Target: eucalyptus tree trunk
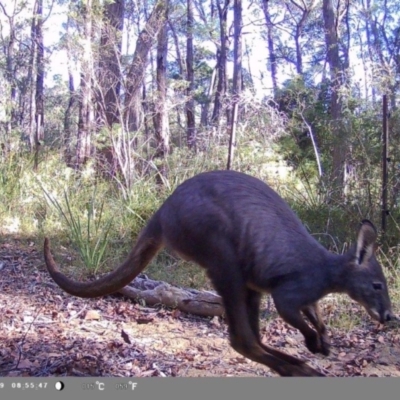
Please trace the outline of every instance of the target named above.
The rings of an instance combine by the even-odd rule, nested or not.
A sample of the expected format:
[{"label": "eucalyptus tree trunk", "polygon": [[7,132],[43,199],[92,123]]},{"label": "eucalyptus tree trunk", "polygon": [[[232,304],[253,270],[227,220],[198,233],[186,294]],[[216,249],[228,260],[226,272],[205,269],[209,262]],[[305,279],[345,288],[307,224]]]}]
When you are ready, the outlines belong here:
[{"label": "eucalyptus tree trunk", "polygon": [[116,177],[117,173],[121,171],[121,165],[122,156],[117,153],[121,152],[120,137],[121,131],[112,128],[116,124],[122,124],[122,107],[120,95],[123,77],[122,76],[121,54],[122,46],[122,34],[124,22],[125,0],[115,0],[114,2],[105,2],[101,23],[100,45],[98,55],[97,85],[95,90],[96,100],[96,130],[99,131],[101,127],[105,127],[108,134],[107,139],[102,139],[101,147],[97,145],[96,154],[97,167],[105,177]]},{"label": "eucalyptus tree trunk", "polygon": [[141,125],[142,121],[142,109],[141,100],[143,83],[149,54],[152,47],[156,40],[159,30],[165,25],[164,15],[166,6],[166,2],[162,0],[158,0],[153,9],[148,19],[144,28],[140,33],[138,38],[130,67],[127,76],[127,84],[124,105],[125,119],[128,131],[137,131]]},{"label": "eucalyptus tree trunk", "polygon": [[332,161],[331,181],[334,189],[333,193],[335,199],[340,199],[343,193],[344,183],[344,170],[347,152],[348,151],[343,123],[342,103],[339,92],[342,82],[342,67],[339,54],[339,40],[333,0],[323,0],[323,15],[325,31],[326,55],[327,62],[330,70],[331,90],[331,128],[333,139],[333,143],[331,155]]},{"label": "eucalyptus tree trunk", "polygon": [[81,65],[80,91],[79,100],[79,110],[78,123],[77,142],[75,164],[76,168],[78,168],[89,159],[91,152],[91,137],[94,129],[93,96],[93,89],[92,84],[94,75],[93,72],[92,35],[92,0],[86,0],[82,7],[83,19],[84,21],[82,43],[83,51]]},{"label": "eucalyptus tree trunk", "polygon": [[110,129],[114,123],[121,123],[121,112],[120,96],[122,77],[121,57],[122,41],[122,33],[124,21],[125,0],[114,0],[116,1],[106,3],[103,15],[99,53],[99,58],[98,79],[99,87],[97,97],[98,115],[100,119],[100,125],[106,124]]}]

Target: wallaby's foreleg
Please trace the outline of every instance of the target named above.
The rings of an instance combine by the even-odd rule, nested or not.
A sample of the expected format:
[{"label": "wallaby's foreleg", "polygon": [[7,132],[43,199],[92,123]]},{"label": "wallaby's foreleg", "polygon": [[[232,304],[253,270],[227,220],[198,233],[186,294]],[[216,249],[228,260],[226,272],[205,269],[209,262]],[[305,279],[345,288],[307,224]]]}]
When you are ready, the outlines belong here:
[{"label": "wallaby's foreleg", "polygon": [[306,307],[301,310],[304,314],[316,329],[319,335],[321,344],[321,353],[328,356],[330,352],[330,341],[328,336],[326,327],[322,319],[318,303],[314,303],[314,304]]},{"label": "wallaby's foreleg", "polygon": [[254,294],[250,294],[250,299],[247,295],[247,290],[238,266],[235,267],[234,263],[228,263],[229,269],[225,270],[219,265],[208,265],[207,270],[215,288],[222,298],[224,305],[229,331],[231,345],[237,352],[250,359],[256,362],[264,364],[282,376],[325,376],[299,360],[293,361],[277,350],[270,351],[268,347],[261,344],[259,334],[255,334],[253,330],[258,327],[258,321],[256,325],[254,316],[258,313],[258,306],[253,315],[248,313],[248,304],[254,302],[260,302]]},{"label": "wallaby's foreleg", "polygon": [[274,296],[274,300],[276,308],[280,316],[289,324],[296,328],[302,333],[305,338],[305,343],[307,348],[313,353],[323,352],[324,351],[321,339],[319,334],[313,329],[308,325],[300,311],[301,307],[297,306],[294,302],[288,303],[285,297]]},{"label": "wallaby's foreleg", "polygon": [[259,321],[259,313],[260,305],[262,294],[254,290],[247,288],[246,291],[246,301],[247,311],[251,328],[260,345],[268,352],[277,357],[283,358],[286,361],[295,365],[302,365],[305,363],[303,361],[297,358],[285,353],[279,351],[262,343],[260,336]]}]

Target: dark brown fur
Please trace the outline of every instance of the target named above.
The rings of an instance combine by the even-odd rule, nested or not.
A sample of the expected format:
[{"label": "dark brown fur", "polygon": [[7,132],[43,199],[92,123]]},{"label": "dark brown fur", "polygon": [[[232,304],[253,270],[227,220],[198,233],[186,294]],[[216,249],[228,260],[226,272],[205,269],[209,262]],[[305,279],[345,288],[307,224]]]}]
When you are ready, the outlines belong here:
[{"label": "dark brown fur", "polygon": [[[252,360],[266,365],[282,376],[319,376],[323,375],[300,360],[272,348],[262,343],[259,334],[259,307],[262,293],[270,293],[281,317],[303,333],[307,348],[314,353],[329,354],[329,340],[318,307],[318,301],[328,293],[339,292],[345,293],[364,306],[371,316],[383,323],[393,317],[386,281],[382,269],[375,256],[376,229],[370,221],[364,220],[360,227],[356,245],[344,255],[331,254],[311,236],[284,200],[262,181],[242,173],[231,171],[214,171],[200,174],[182,183],[153,216],[143,230],[126,261],[112,272],[94,282],[75,282],[60,272],[52,257],[47,237],[44,246],[44,256],[49,273],[57,284],[68,293],[81,297],[95,297],[113,293],[129,283],[145,268],[161,247],[166,246],[186,259],[193,261],[205,269],[215,288],[223,299],[232,348]],[[304,315],[313,327],[304,320]]]}]

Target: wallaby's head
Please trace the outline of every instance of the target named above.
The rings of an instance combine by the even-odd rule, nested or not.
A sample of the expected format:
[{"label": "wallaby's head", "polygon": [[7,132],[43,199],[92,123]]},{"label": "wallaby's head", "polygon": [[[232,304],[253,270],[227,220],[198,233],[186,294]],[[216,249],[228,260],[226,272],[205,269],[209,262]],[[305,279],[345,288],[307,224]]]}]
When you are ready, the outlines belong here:
[{"label": "wallaby's head", "polygon": [[348,295],[354,300],[363,305],[370,316],[374,319],[382,323],[395,318],[392,312],[390,299],[388,291],[386,279],[381,266],[375,256],[377,233],[376,229],[372,223],[367,220],[363,220],[358,235],[356,247],[351,252],[351,265],[348,266],[347,273],[348,271],[346,286]]}]

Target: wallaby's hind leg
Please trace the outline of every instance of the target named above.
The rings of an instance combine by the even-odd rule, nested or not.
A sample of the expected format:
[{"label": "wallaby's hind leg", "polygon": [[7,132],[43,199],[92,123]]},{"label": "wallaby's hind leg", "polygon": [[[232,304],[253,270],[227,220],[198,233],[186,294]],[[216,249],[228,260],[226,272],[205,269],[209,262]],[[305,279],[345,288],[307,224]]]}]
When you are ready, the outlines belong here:
[{"label": "wallaby's hind leg", "polygon": [[246,288],[246,303],[249,320],[249,322],[254,333],[259,338],[259,312],[262,294],[252,289]]},{"label": "wallaby's hind leg", "polygon": [[304,314],[316,329],[320,339],[321,353],[328,357],[330,351],[330,342],[324,322],[323,322],[318,303],[314,303],[314,304],[306,307],[301,310]]},{"label": "wallaby's hind leg", "polygon": [[261,344],[259,334],[255,334],[253,330],[256,326],[254,317],[258,312],[258,306],[253,314],[248,312],[248,302],[257,301],[256,295],[252,294],[246,300],[247,292],[242,276],[237,267],[231,263],[228,270],[224,270],[219,266],[213,265],[213,267],[208,266],[208,274],[213,283],[215,288],[222,298],[224,304],[229,331],[231,345],[237,352],[254,361],[263,364],[267,366],[282,376],[325,376],[296,358],[296,363],[277,350],[270,351],[268,347]]}]

